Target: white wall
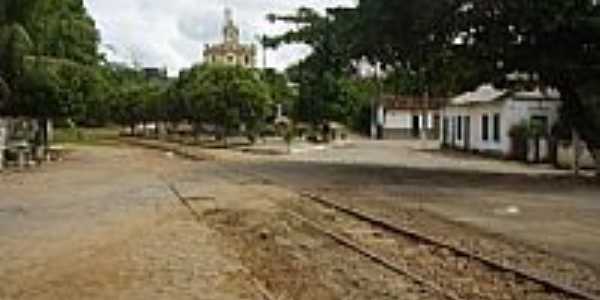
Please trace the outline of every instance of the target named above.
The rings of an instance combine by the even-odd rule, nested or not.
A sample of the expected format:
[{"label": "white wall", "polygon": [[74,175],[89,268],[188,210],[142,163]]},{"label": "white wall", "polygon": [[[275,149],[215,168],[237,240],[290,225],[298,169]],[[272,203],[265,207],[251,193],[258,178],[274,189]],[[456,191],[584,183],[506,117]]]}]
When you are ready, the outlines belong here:
[{"label": "white wall", "polygon": [[439,113],[435,112],[428,112],[424,115],[422,111],[398,110],[386,110],[385,113],[384,124],[384,128],[389,129],[412,129],[413,125],[413,116],[419,116],[419,128],[433,129],[435,127],[434,120],[434,116]]},{"label": "white wall", "polygon": [[[503,109],[502,102],[494,102],[487,104],[482,104],[475,106],[453,106],[447,107],[444,111],[442,118],[447,117],[449,121],[449,126],[448,131],[447,142],[451,145],[454,138],[454,146],[460,148],[465,148],[467,138],[469,138],[470,149],[483,150],[503,151],[505,140],[502,134],[500,142],[493,141],[493,116],[497,113],[502,114]],[[482,128],[481,121],[483,114],[489,115],[488,141],[482,141]],[[466,117],[470,117],[470,136],[466,137],[466,126],[465,121]],[[462,117],[462,134],[458,135],[458,117]],[[442,133],[446,129],[442,128]],[[443,133],[440,138],[443,139]],[[502,119],[500,123],[504,123]]]},{"label": "white wall", "polygon": [[[564,168],[573,169],[574,167],[574,147],[571,145],[559,144],[557,151],[557,162],[560,167]],[[579,163],[580,167],[585,168],[595,168],[595,162],[592,155],[588,150],[586,146],[582,147],[582,151],[583,150],[579,159]]]},{"label": "white wall", "polygon": [[[465,117],[470,116],[470,149],[482,151],[497,151],[505,155],[510,154],[511,146],[511,140],[509,134],[511,128],[523,121],[529,121],[532,116],[546,116],[550,127],[557,121],[558,115],[559,101],[516,100],[510,98],[503,101],[498,101],[486,103],[478,103],[467,106],[448,106],[443,110],[442,118],[447,117],[449,120],[449,127],[447,141],[448,145],[452,143],[452,136],[455,137],[455,146],[461,148],[465,148]],[[494,140],[494,114],[500,114],[500,142]],[[482,137],[482,115],[488,114],[488,140],[484,141]],[[455,131],[454,123],[459,115],[463,118],[462,124],[463,136],[459,139]],[[442,142],[444,129],[443,127],[440,138]]]},{"label": "white wall", "polygon": [[8,132],[7,131],[7,122],[6,120],[0,119],[0,170],[2,170],[4,165],[4,151],[6,146],[7,140],[7,136]]},{"label": "white wall", "polygon": [[384,128],[389,129],[412,129],[412,119],[413,115],[410,111],[394,110],[387,110],[385,114],[385,121]]}]

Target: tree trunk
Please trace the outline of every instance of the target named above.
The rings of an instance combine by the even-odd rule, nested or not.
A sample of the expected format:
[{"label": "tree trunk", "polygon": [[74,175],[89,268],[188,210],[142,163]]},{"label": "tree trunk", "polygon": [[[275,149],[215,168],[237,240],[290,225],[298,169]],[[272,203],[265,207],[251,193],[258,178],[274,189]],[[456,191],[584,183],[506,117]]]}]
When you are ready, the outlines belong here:
[{"label": "tree trunk", "polygon": [[144,138],[148,136],[147,120],[146,122],[145,119],[142,123],[142,137],[144,137]]},{"label": "tree trunk", "polygon": [[197,145],[199,144],[199,125],[197,122],[193,122],[192,128],[194,144]]},{"label": "tree trunk", "polygon": [[40,118],[38,121],[39,139],[38,144],[35,148],[35,158],[38,162],[38,163],[44,160],[46,156],[47,150],[49,146],[48,119],[46,118]]},{"label": "tree trunk", "polygon": [[595,161],[596,167],[596,175],[600,180],[600,138],[597,134],[600,130],[595,124],[594,119],[593,112],[585,107],[580,96],[573,86],[565,85],[559,87],[564,107],[564,111],[567,115],[572,125],[578,133],[580,138],[585,142],[589,151],[592,155]]},{"label": "tree trunk", "polygon": [[130,133],[133,138],[135,135],[135,124],[130,124]]},{"label": "tree trunk", "polygon": [[599,180],[600,178],[600,148],[597,148],[593,150],[590,150],[595,162],[596,176]]},{"label": "tree trunk", "polygon": [[580,163],[581,151],[579,136],[576,130],[572,129],[572,137],[573,159],[573,168],[574,176],[577,177],[580,175]]}]

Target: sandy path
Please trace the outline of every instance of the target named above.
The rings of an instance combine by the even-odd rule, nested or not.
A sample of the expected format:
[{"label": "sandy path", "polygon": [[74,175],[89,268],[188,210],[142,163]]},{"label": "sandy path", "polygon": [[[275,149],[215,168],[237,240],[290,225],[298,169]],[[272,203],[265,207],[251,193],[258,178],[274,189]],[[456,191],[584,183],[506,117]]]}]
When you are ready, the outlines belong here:
[{"label": "sandy path", "polygon": [[0,284],[0,299],[256,299],[255,287],[234,254],[223,250],[222,237],[207,226],[196,221],[179,204],[160,180],[158,174],[177,182],[179,175],[192,174],[202,166],[181,160],[169,158],[162,153],[122,147],[81,148],[64,162],[26,173],[2,175],[0,179]]}]

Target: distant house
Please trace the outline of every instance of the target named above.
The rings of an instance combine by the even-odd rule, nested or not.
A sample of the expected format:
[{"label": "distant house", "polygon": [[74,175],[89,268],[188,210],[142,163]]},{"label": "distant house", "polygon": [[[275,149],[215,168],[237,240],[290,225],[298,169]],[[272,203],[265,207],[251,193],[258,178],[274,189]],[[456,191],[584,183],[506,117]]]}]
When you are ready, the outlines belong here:
[{"label": "distant house", "polygon": [[[443,146],[469,151],[490,153],[505,157],[511,156],[514,148],[510,136],[511,128],[520,124],[536,122],[548,135],[552,126],[558,119],[560,103],[560,97],[557,91],[551,90],[514,91],[497,89],[490,85],[482,85],[477,90],[460,95],[450,100],[446,107],[442,111],[442,132],[440,139]],[[544,157],[549,154],[549,147],[546,141],[541,149],[537,147]]]},{"label": "distant house", "polygon": [[378,125],[379,137],[385,139],[415,139],[420,138],[422,134],[429,139],[438,139],[441,127],[440,122],[441,110],[447,100],[438,98],[434,99],[426,99],[414,97],[387,95],[383,97],[380,105],[377,111],[377,119],[376,124]]}]

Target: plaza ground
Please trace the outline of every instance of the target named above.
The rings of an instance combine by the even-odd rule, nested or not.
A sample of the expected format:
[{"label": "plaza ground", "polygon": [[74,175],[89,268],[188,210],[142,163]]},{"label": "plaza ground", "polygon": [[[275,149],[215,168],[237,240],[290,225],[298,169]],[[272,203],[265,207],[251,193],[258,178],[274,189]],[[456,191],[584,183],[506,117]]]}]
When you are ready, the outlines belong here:
[{"label": "plaza ground", "polygon": [[[322,149],[304,151],[288,156],[268,156],[220,151],[208,154],[224,159],[200,161],[185,160],[159,150],[148,150],[119,143],[100,146],[78,146],[62,161],[27,172],[0,174],[0,283],[0,298],[5,299],[270,299],[432,299],[436,299],[407,281],[399,280],[354,254],[338,248],[329,240],[314,233],[281,212],[298,200],[299,191],[310,191],[405,222],[405,210],[420,212],[412,225],[454,237],[476,236],[505,243],[525,244],[549,253],[562,262],[572,263],[574,270],[597,275],[600,268],[600,186],[586,180],[574,180],[568,175],[544,166],[532,166],[437,151],[428,145],[411,142],[375,142],[359,140],[348,144]],[[167,185],[175,186],[190,202],[183,206]]]}]

